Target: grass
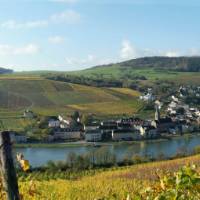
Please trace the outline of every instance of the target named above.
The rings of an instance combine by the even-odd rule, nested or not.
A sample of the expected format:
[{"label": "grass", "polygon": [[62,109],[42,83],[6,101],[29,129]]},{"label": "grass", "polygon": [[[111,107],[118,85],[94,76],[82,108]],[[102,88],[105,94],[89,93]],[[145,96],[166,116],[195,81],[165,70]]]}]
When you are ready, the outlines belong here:
[{"label": "grass", "polygon": [[73,200],[80,200],[85,199],[90,200],[99,199],[128,199],[129,195],[130,199],[135,199],[138,194],[151,186],[155,187],[156,185],[160,185],[157,174],[159,171],[159,174],[166,174],[166,172],[176,172],[179,168],[188,164],[194,164],[198,166],[197,170],[199,171],[200,159],[199,155],[184,158],[174,160],[155,162],[143,164],[139,164],[128,167],[117,168],[113,168],[106,171],[98,171],[92,175],[89,173],[83,177],[77,178],[74,180],[49,179],[51,180],[36,181],[33,177],[32,180],[22,181],[19,182],[20,187],[20,191],[24,199],[28,200],[39,199],[57,199],[62,200],[66,199]]}]

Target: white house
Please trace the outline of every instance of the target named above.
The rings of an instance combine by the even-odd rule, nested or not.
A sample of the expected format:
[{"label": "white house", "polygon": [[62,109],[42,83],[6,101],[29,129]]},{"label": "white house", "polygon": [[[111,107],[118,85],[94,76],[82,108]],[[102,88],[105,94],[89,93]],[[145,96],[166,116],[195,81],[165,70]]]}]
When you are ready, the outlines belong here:
[{"label": "white house", "polygon": [[171,102],[168,106],[168,110],[175,109],[177,107],[177,103],[173,101],[171,101]]},{"label": "white house", "polygon": [[69,128],[71,126],[69,124],[64,122],[60,122],[60,128],[63,129]]},{"label": "white house", "polygon": [[179,101],[179,99],[173,95],[171,97],[173,101],[178,103]]},{"label": "white house", "polygon": [[48,127],[51,128],[55,128],[60,126],[60,121],[59,120],[51,119],[50,119],[48,123]]},{"label": "white house", "polygon": [[58,117],[59,121],[64,123],[70,125],[70,124],[72,120],[71,118],[67,119],[64,119],[64,116],[63,118],[60,114]]},{"label": "white house", "polygon": [[146,95],[140,96],[140,100],[147,101],[154,101],[155,99],[155,98],[152,93],[147,93]]},{"label": "white house", "polygon": [[158,135],[158,131],[156,127],[157,126],[151,126],[153,125],[149,126],[140,126],[139,130],[140,132],[140,136],[143,138],[156,138]]}]

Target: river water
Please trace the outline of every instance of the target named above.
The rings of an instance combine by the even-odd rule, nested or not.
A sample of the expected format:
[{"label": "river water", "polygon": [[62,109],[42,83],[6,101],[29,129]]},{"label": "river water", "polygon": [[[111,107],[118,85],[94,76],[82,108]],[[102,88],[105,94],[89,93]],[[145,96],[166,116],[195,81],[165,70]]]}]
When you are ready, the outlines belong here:
[{"label": "river water", "polygon": [[[194,135],[192,136],[186,136],[174,138],[170,140],[165,140],[143,141],[130,144],[126,143],[116,143],[106,144],[107,148],[109,148],[111,152],[115,154],[118,160],[120,160],[126,156],[131,157],[137,154],[142,156],[147,155],[153,157],[155,157],[162,154],[166,156],[174,156],[177,152],[181,152],[185,151],[190,152],[192,151],[194,147],[200,145],[200,135]],[[25,148],[15,148],[14,153],[18,152],[23,153],[26,159],[28,159],[32,167],[35,167],[43,165],[47,163],[47,161],[51,160],[53,161],[66,160],[67,156],[71,151],[77,154],[83,154],[91,152],[96,150],[100,147],[87,146],[83,146],[79,145],[78,146],[58,147],[39,147],[29,148],[31,147]]]}]

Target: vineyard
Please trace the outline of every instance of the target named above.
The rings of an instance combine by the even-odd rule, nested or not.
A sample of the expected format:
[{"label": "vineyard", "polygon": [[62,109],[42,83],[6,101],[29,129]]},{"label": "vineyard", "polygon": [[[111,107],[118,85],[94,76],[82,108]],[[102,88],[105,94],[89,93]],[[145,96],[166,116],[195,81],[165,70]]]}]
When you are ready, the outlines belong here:
[{"label": "vineyard", "polygon": [[[147,199],[151,200],[156,199],[164,200],[179,199],[200,199],[200,159],[199,155],[169,161],[151,162],[153,163],[140,164],[127,167],[118,167],[107,169],[89,170],[81,172],[67,173],[69,172],[58,171],[54,173],[46,172],[36,172],[18,173],[19,187],[21,199],[26,200],[76,200],[81,200],[86,199],[90,200],[99,199],[105,200],[116,199],[122,200],[129,199],[138,200]],[[1,199],[4,200],[4,195],[1,183]]]}]

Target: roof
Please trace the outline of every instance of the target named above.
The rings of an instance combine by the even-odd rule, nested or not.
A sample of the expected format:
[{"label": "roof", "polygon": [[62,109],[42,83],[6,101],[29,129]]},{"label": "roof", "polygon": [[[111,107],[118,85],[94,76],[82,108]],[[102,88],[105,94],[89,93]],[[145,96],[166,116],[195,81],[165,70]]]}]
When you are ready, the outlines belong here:
[{"label": "roof", "polygon": [[97,134],[101,133],[99,129],[94,129],[96,130],[89,130],[85,131],[85,134]]},{"label": "roof", "polygon": [[161,118],[158,122],[158,120],[155,121],[159,124],[166,123],[172,123],[172,119],[168,117],[164,118]]},{"label": "roof", "polygon": [[122,129],[120,130],[114,130],[113,133],[128,133],[132,132],[133,134],[133,129]]},{"label": "roof", "polygon": [[117,125],[114,125],[110,126],[112,125],[108,126],[102,125],[98,128],[106,130],[108,129],[110,130],[114,129],[117,129]]}]

